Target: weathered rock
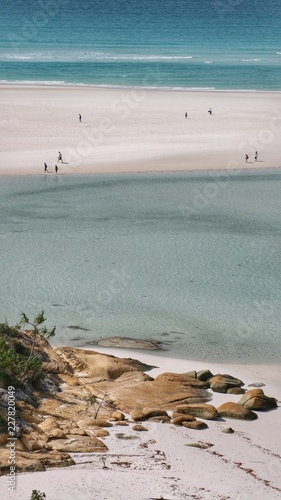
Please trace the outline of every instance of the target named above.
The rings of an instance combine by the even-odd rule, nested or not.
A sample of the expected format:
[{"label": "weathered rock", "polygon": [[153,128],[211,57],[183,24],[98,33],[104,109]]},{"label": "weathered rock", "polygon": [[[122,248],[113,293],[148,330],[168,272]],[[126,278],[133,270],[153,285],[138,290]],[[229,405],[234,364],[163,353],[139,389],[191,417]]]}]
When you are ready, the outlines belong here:
[{"label": "weathered rock", "polygon": [[54,429],[47,433],[47,440],[54,439],[54,438],[58,439],[62,439],[67,437],[66,436],[64,432],[61,429],[57,428],[58,429]]},{"label": "weathered rock", "polygon": [[75,427],[74,428],[70,427],[67,433],[67,434],[76,435],[84,436],[88,434],[86,432],[85,430],[81,428]]},{"label": "weathered rock", "polygon": [[166,411],[158,408],[146,408],[146,407],[140,410],[136,409],[131,411],[130,415],[133,420],[136,421],[146,420],[155,417],[168,417],[168,415]]},{"label": "weathered rock", "polygon": [[227,374],[218,374],[209,379],[210,387],[214,392],[225,393],[227,392],[227,390],[233,387],[240,387],[244,385],[242,381]]},{"label": "weathered rock", "polygon": [[197,372],[197,378],[198,380],[206,382],[207,381],[211,378],[213,377],[213,375],[209,369],[205,369]]},{"label": "weathered rock", "polygon": [[150,422],[168,423],[171,423],[171,420],[169,416],[154,416],[156,417],[151,417],[147,420]]},{"label": "weathered rock", "polygon": [[83,429],[94,426],[95,427],[112,427],[113,424],[109,422],[106,420],[100,419],[96,419],[93,417],[94,418],[89,418],[81,420],[77,422],[78,427]]},{"label": "weathered rock", "polygon": [[201,430],[208,428],[208,425],[204,422],[195,420],[190,422],[186,421],[182,423],[183,426],[190,429]]},{"label": "weathered rock", "polygon": [[190,377],[196,379],[197,377],[196,371],[195,370],[191,370],[193,371],[190,371],[186,373],[182,374],[188,377]]},{"label": "weathered rock", "polygon": [[106,437],[110,435],[110,433],[106,430],[102,428],[98,428],[92,427],[87,429],[86,428],[85,435],[92,437]]},{"label": "weathered rock", "polygon": [[32,451],[41,450],[46,448],[47,440],[48,439],[46,435],[42,433],[43,434],[39,434],[35,431],[34,431],[29,434],[22,434],[20,438],[21,441],[24,446],[28,451]]},{"label": "weathered rock", "polygon": [[218,414],[222,417],[229,418],[231,418],[243,420],[254,420],[258,418],[258,416],[252,411],[244,407],[237,403],[232,402],[228,402],[219,406],[217,409]]},{"label": "weathered rock", "polygon": [[136,421],[140,421],[145,420],[145,417],[142,410],[140,409],[135,409],[130,412],[130,417],[131,415],[132,420]]},{"label": "weathered rock", "polygon": [[116,411],[112,414],[112,418],[117,421],[121,421],[125,420],[125,416],[122,412],[118,411]]},{"label": "weathered rock", "polygon": [[145,416],[146,419],[149,419],[155,417],[168,417],[168,415],[166,411],[159,408],[149,407],[144,407],[142,411]]},{"label": "weathered rock", "polygon": [[[18,472],[30,471],[42,471],[49,467],[54,467],[67,466],[74,465],[74,461],[68,454],[51,451],[47,453],[38,453],[17,451],[16,460],[16,468]],[[9,473],[10,469],[10,466],[8,462],[9,458],[10,451],[7,449],[1,450],[0,459],[0,475]]]},{"label": "weathered rock", "polygon": [[207,386],[209,385],[204,382],[198,380],[194,377],[187,374],[179,374],[166,372],[157,376],[155,379],[155,382],[163,381],[168,382],[176,382],[188,387],[195,387],[203,389],[209,387]]},{"label": "weathered rock", "polygon": [[95,344],[106,347],[119,347],[132,349],[153,350],[160,350],[160,342],[155,340],[137,339],[130,338],[126,337],[114,336],[95,342]]},{"label": "weathered rock", "polygon": [[70,386],[72,386],[74,387],[79,385],[79,380],[75,377],[71,375],[62,373],[62,375],[60,372],[60,378],[62,381],[63,382]]},{"label": "weathered rock", "polygon": [[127,426],[129,425],[127,421],[116,421],[115,424],[117,426]]},{"label": "weathered rock", "polygon": [[135,371],[145,371],[152,368],[152,367],[133,359],[123,358],[117,358],[113,356],[101,354],[94,351],[64,347],[55,349],[56,353],[63,357],[71,367],[74,374],[78,372],[81,377],[81,371],[87,377],[91,376],[93,381],[111,380],[115,380],[125,373]]},{"label": "weathered rock", "polygon": [[184,421],[185,422],[189,422],[194,421],[196,420],[194,416],[190,415],[185,415],[183,414],[179,416],[173,418],[172,423],[175,425],[182,425]]},{"label": "weathered rock", "polygon": [[132,430],[137,431],[148,431],[148,429],[142,425],[140,424],[136,424],[132,426]]},{"label": "weathered rock", "polygon": [[100,452],[104,452],[108,450],[105,444],[96,437],[81,436],[73,435],[68,435],[66,439],[62,439],[52,440],[48,442],[47,449],[52,450],[63,452],[81,452],[85,453]]},{"label": "weathered rock", "polygon": [[235,431],[230,427],[229,427],[222,429],[222,430],[221,432],[229,434],[233,434]]},{"label": "weathered rock", "polygon": [[10,438],[10,435],[6,433],[0,433],[0,446],[5,445],[7,443],[7,439]]},{"label": "weathered rock", "polygon": [[218,413],[215,407],[209,404],[187,404],[183,405],[178,405],[177,408],[177,412],[189,415],[193,415],[195,417],[204,418],[202,419],[212,420],[218,417]]},{"label": "weathered rock", "polygon": [[[204,402],[211,400],[211,394],[204,390],[199,388],[187,386],[186,384],[178,381],[173,381],[159,380],[155,379],[154,381],[149,381],[137,383],[129,387],[120,387],[118,383],[106,390],[115,406],[126,413],[130,413],[131,410],[146,406],[158,406],[165,410],[173,410],[178,404]],[[141,401],[142,406],[139,405]]]},{"label": "weathered rock", "polygon": [[251,410],[259,410],[263,411],[273,409],[277,407],[277,401],[275,398],[266,396],[262,389],[253,389],[248,391],[242,396],[238,402],[242,406]]},{"label": "weathered rock", "polygon": [[237,395],[244,394],[245,392],[245,390],[241,387],[235,387],[227,389],[227,394],[232,394]]},{"label": "weathered rock", "polygon": [[40,423],[39,422],[38,426],[44,433],[48,434],[54,430],[59,428],[58,421],[59,420],[54,417],[48,417]]}]

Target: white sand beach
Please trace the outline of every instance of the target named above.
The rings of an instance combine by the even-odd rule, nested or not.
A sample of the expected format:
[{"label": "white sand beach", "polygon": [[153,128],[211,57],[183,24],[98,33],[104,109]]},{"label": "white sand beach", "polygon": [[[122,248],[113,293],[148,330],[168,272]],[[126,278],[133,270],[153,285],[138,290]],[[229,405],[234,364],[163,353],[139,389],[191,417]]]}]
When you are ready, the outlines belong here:
[{"label": "white sand beach", "polygon": [[[18,474],[16,481],[16,493],[9,493],[7,489],[7,477],[0,477],[0,498],[29,500],[33,488],[46,493],[47,500],[89,500],[93,499],[106,500],[130,500],[167,499],[171,500],[206,499],[257,500],[265,499],[272,500],[280,498],[281,492],[280,463],[281,459],[280,438],[280,408],[270,411],[258,412],[258,420],[250,421],[227,419],[208,421],[208,428],[202,431],[148,421],[143,423],[148,430],[144,432],[133,431],[131,427],[115,427],[110,429],[110,435],[103,439],[109,449],[106,455],[94,454],[72,454],[77,465],[66,468],[28,474]],[[208,368],[214,373],[226,373],[242,379],[246,389],[251,389],[250,384],[264,384],[263,389],[265,394],[276,398],[281,399],[280,366],[260,366],[208,364],[159,356],[131,350],[100,348],[96,351],[123,357],[135,358],[157,367],[148,373],[153,377],[165,371],[180,373]],[[218,406],[226,401],[238,401],[239,395],[213,393],[212,405]],[[227,427],[232,427],[234,433],[229,435],[221,431]],[[132,438],[130,439],[118,439],[118,433]]]},{"label": "white sand beach", "polygon": [[[61,174],[196,170],[234,170],[248,168],[280,168],[281,93],[254,92],[195,92],[79,87],[2,85],[0,95],[0,124],[1,128],[0,175],[44,174],[44,161],[52,174],[57,163]],[[18,475],[16,493],[8,491],[7,476],[0,477],[0,499],[29,500],[33,488],[45,492],[47,500],[110,500],[187,499],[246,500],[277,499],[281,497],[281,485],[280,408],[258,413],[258,419],[252,422],[228,419],[208,422],[208,429],[200,431],[145,421],[146,432],[134,432],[130,427],[115,428],[105,440],[109,450],[104,460],[98,455],[76,454],[74,458],[78,465],[44,472]],[[227,373],[244,381],[246,389],[252,383],[261,383],[266,395],[281,400],[281,366],[260,366],[209,364],[152,355],[142,352],[98,348],[99,352],[138,359],[158,367],[148,373],[153,377],[165,371],[180,373],[208,368],[214,373]],[[240,396],[215,393],[212,402],[215,407],[226,401],[238,401]],[[117,439],[118,431],[130,436],[134,433],[135,439]],[[232,427],[235,432],[231,434],[221,433],[225,427]],[[62,154],[63,164],[57,161],[59,150]],[[258,161],[254,161],[255,151],[258,151]],[[249,154],[249,162],[245,162],[245,153]],[[207,114],[210,106],[214,114]],[[187,446],[193,443],[203,446]],[[79,123],[79,112],[83,119]]]},{"label": "white sand beach", "polygon": [[[134,89],[55,86],[39,86],[1,85],[0,102],[1,145],[0,152],[0,174],[42,174],[45,161],[48,166],[48,172],[54,172],[59,150],[62,154],[63,163],[58,164],[60,174],[91,172],[106,173],[127,172],[228,169],[280,167],[279,142],[281,123],[280,92],[207,92]],[[258,151],[258,161],[254,161],[255,151]],[[249,155],[248,163],[245,162],[245,154]],[[207,114],[210,106],[214,114]],[[83,121],[79,122],[80,113]]]}]

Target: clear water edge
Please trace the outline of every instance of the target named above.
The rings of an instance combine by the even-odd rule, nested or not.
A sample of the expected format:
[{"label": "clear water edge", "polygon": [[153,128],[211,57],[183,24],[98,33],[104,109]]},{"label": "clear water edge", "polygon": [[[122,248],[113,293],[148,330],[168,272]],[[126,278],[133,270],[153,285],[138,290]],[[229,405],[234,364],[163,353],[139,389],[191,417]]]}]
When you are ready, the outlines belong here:
[{"label": "clear water edge", "polygon": [[[36,176],[23,176],[3,178],[1,189],[1,259],[4,264],[1,280],[1,321],[6,317],[10,323],[16,322],[22,309],[32,316],[44,307],[48,320],[59,328],[55,343],[80,346],[113,335],[156,339],[162,342],[172,356],[194,359],[274,363],[280,359],[279,325],[280,321],[280,213],[280,171],[238,173],[208,206],[201,210],[191,210],[193,197],[219,178],[210,178],[209,173],[142,174],[63,176],[48,178]],[[84,328],[89,331],[70,329],[70,325]],[[265,201],[264,207],[259,203],[262,196]]]}]

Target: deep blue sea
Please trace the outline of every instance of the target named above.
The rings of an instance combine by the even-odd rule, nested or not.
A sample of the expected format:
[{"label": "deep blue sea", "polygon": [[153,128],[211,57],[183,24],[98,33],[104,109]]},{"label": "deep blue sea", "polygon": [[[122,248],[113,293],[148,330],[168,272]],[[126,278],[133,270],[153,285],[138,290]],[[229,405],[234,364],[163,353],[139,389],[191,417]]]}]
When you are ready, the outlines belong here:
[{"label": "deep blue sea", "polygon": [[32,82],[64,84],[86,84],[102,86],[139,86],[168,88],[281,90],[281,0],[200,0],[80,0],[1,0],[0,33],[0,82]]}]

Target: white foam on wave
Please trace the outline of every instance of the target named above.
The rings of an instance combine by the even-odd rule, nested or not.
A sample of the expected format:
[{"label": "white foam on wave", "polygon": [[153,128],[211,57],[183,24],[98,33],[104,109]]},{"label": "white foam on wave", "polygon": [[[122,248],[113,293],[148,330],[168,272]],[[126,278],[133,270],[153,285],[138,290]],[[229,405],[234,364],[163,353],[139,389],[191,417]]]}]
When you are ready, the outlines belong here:
[{"label": "white foam on wave", "polygon": [[246,62],[259,62],[263,60],[258,58],[257,58],[254,58],[250,59],[244,59],[241,61]]},{"label": "white foam on wave", "polygon": [[9,60],[16,61],[29,61],[40,62],[49,61],[62,62],[88,61],[115,60],[134,61],[188,61],[194,57],[190,55],[180,55],[158,54],[143,54],[121,53],[115,53],[95,51],[66,51],[58,52],[54,51],[48,52],[43,52],[37,51],[35,52],[31,52],[19,54],[20,53],[8,53],[0,55],[0,60],[5,61]]}]

